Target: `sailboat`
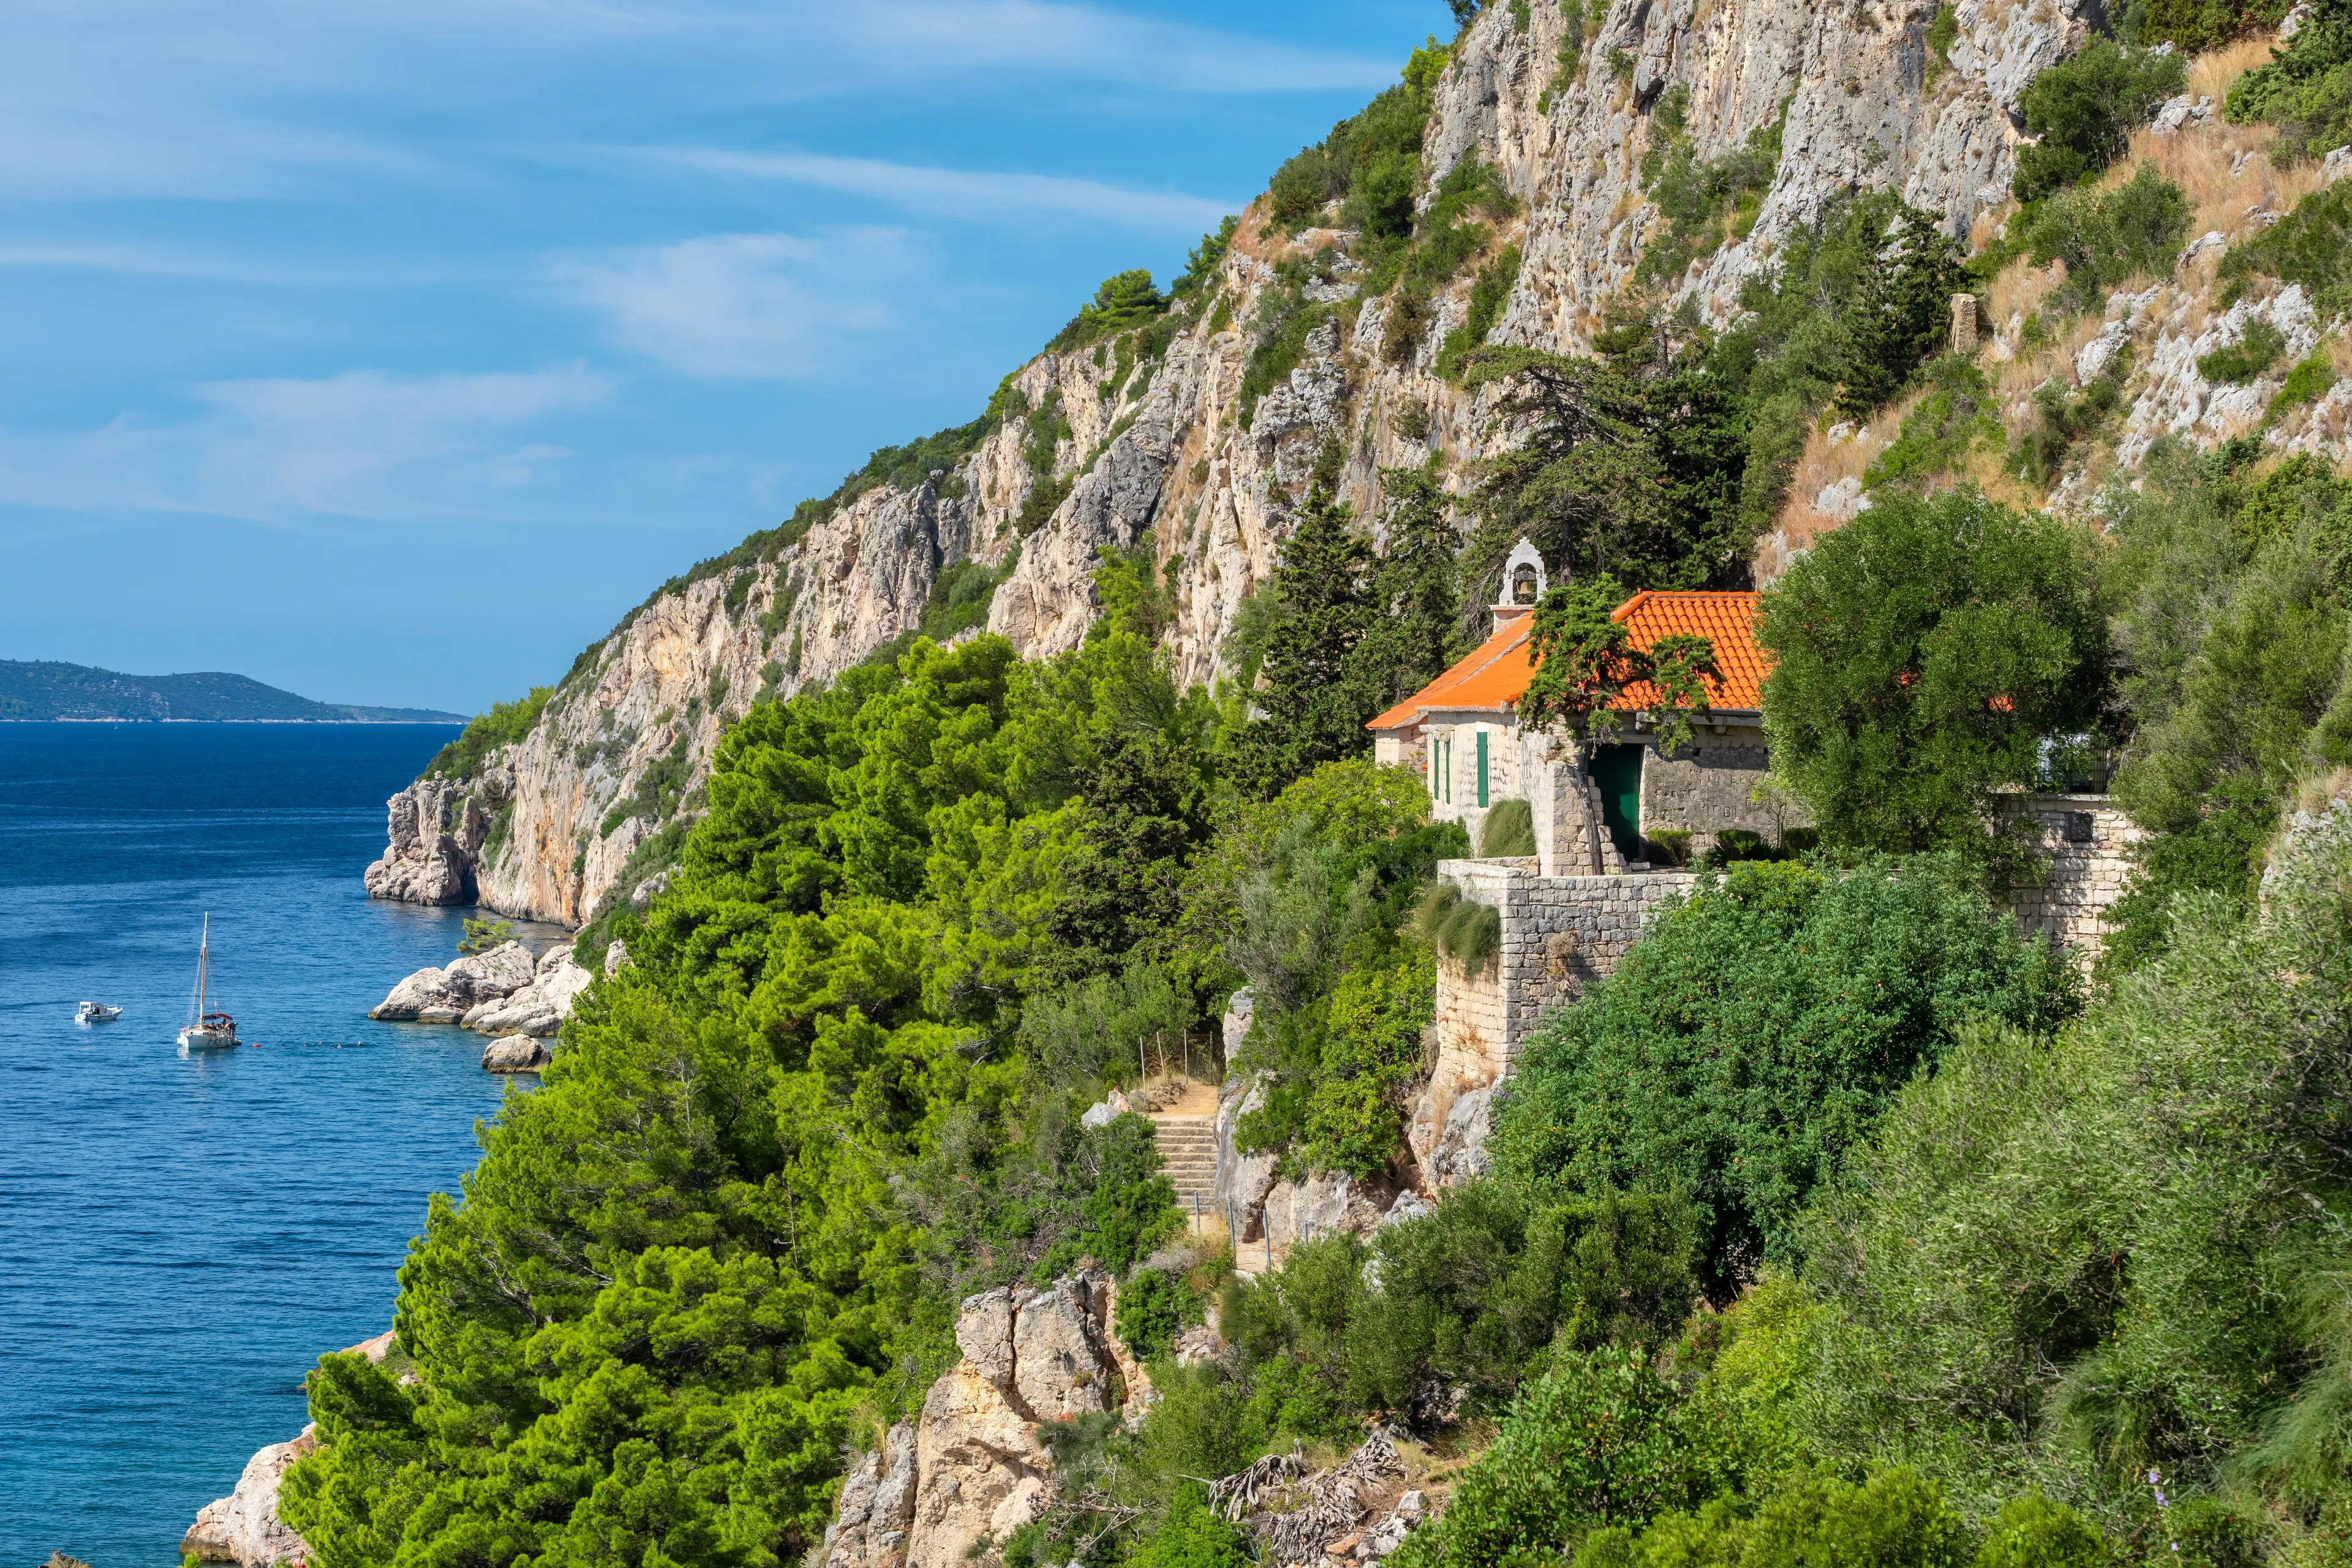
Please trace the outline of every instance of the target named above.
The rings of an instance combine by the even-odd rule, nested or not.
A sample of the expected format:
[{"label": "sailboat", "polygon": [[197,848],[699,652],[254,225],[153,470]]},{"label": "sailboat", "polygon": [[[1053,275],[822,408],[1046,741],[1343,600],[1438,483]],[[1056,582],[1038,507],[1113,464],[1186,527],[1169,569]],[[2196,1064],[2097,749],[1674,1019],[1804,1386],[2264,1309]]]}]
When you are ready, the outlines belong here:
[{"label": "sailboat", "polygon": [[233,1047],[238,1044],[234,1018],[225,1012],[206,1011],[209,916],[207,912],[200,942],[199,962],[195,989],[192,1001],[189,1023],[179,1031],[178,1043],[183,1049],[200,1049]]}]

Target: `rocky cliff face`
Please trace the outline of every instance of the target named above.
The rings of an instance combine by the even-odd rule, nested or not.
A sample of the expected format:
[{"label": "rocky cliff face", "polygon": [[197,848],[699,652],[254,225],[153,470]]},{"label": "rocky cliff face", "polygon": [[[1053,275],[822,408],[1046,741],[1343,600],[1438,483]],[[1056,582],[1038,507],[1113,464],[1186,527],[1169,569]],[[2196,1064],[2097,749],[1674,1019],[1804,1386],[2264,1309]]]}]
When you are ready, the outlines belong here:
[{"label": "rocky cliff face", "polygon": [[1090,1268],[1062,1278],[1047,1291],[1004,1288],[963,1301],[955,1334],[962,1361],[930,1388],[918,1421],[900,1423],[851,1469],[821,1552],[824,1568],[958,1568],[983,1537],[999,1542],[1043,1514],[1052,1496],[1053,1459],[1036,1436],[1038,1424],[1088,1414],[1139,1410],[1150,1393],[1143,1373],[1111,1331],[1117,1289],[1103,1270]]},{"label": "rocky cliff face", "polygon": [[[945,568],[985,569],[996,581],[985,624],[1030,656],[1075,647],[1092,620],[1098,551],[1145,546],[1176,599],[1168,644],[1181,679],[1216,676],[1241,604],[1270,575],[1318,450],[1335,438],[1348,454],[1341,489],[1363,517],[1381,517],[1380,469],[1436,458],[1453,486],[1499,437],[1488,428],[1492,395],[1461,391],[1434,372],[1440,344],[1468,316],[1473,266],[1436,293],[1425,328],[1388,343],[1387,301],[1361,300],[1352,262],[1328,260],[1305,286],[1307,299],[1336,307],[1289,374],[1243,411],[1255,321],[1285,260],[1307,257],[1334,236],[1276,230],[1258,204],[1161,355],[1139,363],[1113,341],[1038,356],[1011,379],[1010,414],[950,465],[842,496],[726,568],[657,595],[580,660],[530,731],[460,784],[423,782],[392,802],[388,854],[368,875],[373,894],[431,902],[480,901],[506,914],[577,923],[659,871],[674,852],[662,829],[694,814],[718,734],[756,695],[824,681],[920,625]],[[1957,41],[1931,74],[1925,37],[1934,0],[1878,0],[1824,7],[1784,0],[1617,0],[1562,66],[1567,13],[1549,3],[1485,8],[1463,36],[1437,87],[1425,143],[1423,198],[1465,159],[1490,164],[1522,206],[1491,241],[1521,244],[1526,258],[1493,339],[1559,350],[1581,349],[1659,220],[1638,175],[1660,103],[1674,96],[1697,158],[1721,158],[1779,121],[1785,154],[1746,237],[1694,265],[1676,289],[1719,319],[1746,279],[1838,191],[1890,185],[1960,232],[2005,194],[2017,146],[2016,98],[2033,72],[2079,44],[2078,0],[1964,0]]]}]

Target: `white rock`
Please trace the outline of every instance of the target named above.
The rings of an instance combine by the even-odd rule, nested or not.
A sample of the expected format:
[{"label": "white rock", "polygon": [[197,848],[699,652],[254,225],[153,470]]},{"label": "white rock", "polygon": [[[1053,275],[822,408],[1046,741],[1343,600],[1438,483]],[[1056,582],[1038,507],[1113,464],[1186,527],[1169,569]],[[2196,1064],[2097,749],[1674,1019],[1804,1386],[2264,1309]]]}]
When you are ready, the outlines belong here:
[{"label": "white rock", "polygon": [[496,1072],[536,1071],[545,1067],[551,1058],[551,1052],[541,1039],[523,1034],[516,1034],[490,1041],[485,1047],[481,1064],[485,1070]]},{"label": "white rock", "polygon": [[2331,150],[2326,156],[2322,168],[2322,180],[2324,184],[2332,184],[2352,172],[2352,144]]},{"label": "white rock", "polygon": [[1813,510],[1820,514],[1843,521],[1850,521],[1870,507],[1872,501],[1864,491],[1861,478],[1848,476],[1822,488],[1814,499]]},{"label": "white rock", "polygon": [[370,1011],[371,1019],[454,1022],[478,1005],[501,999],[533,984],[536,965],[521,942],[509,941],[486,953],[461,957],[445,968],[428,968],[418,971],[396,984],[383,1003]]},{"label": "white rock", "polygon": [[608,978],[617,974],[620,970],[631,964],[625,940],[615,939],[607,948],[603,965],[603,973]]},{"label": "white rock", "polygon": [[207,1562],[236,1563],[247,1568],[270,1568],[274,1564],[307,1561],[310,1552],[301,1537],[280,1522],[275,1513],[278,1489],[287,1469],[316,1446],[307,1432],[294,1440],[260,1448],[247,1464],[232,1494],[203,1507],[181,1542],[180,1552]]},{"label": "white rock", "polygon": [[575,961],[568,945],[554,948],[541,960],[538,978],[526,987],[467,1011],[462,1021],[464,1026],[490,1034],[553,1035],[569,1016],[577,998],[594,980],[596,976]]}]

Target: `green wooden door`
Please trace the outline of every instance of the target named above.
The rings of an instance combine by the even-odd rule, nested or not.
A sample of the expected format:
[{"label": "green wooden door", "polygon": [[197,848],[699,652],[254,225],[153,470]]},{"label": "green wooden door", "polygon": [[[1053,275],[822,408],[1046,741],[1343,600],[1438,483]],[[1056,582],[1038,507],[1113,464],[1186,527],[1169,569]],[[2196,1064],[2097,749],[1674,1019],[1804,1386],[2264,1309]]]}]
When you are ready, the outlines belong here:
[{"label": "green wooden door", "polygon": [[1637,745],[1605,745],[1597,749],[1593,764],[1593,777],[1601,796],[1604,826],[1622,858],[1628,862],[1643,858],[1640,822],[1640,795],[1644,747]]}]

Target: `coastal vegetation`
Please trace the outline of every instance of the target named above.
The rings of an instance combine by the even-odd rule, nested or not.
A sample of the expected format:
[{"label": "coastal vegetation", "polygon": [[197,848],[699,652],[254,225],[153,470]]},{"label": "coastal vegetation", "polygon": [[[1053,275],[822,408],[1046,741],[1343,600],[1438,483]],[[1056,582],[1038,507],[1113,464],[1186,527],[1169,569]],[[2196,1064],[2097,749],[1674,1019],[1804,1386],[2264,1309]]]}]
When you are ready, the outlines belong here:
[{"label": "coastal vegetation", "polygon": [[[579,937],[583,960],[620,940],[629,960],[581,1000],[538,1089],[510,1090],[458,1195],[436,1197],[399,1277],[400,1370],[329,1355],[309,1383],[319,1446],[286,1479],[280,1506],[323,1568],[782,1565],[821,1542],[845,1470],[956,1364],[959,1303],[1097,1263],[1121,1287],[1113,1328],[1157,1390],[1139,1416],[1041,1423],[1055,1471],[1045,1515],[974,1551],[1013,1568],[1269,1562],[1206,1489],[1260,1459],[1344,1454],[1375,1428],[1410,1442],[1447,1500],[1390,1558],[1407,1568],[2337,1568],[2352,1549],[2352,1152],[2342,1133],[2352,1020],[2352,482],[2312,455],[2159,440],[2132,474],[2084,476],[2085,509],[2042,506],[2115,413],[2121,370],[2025,383],[1950,347],[1954,293],[2049,268],[2011,346],[2039,353],[2131,278],[2171,272],[2195,204],[2131,138],[2187,79],[2172,41],[2228,39],[2263,18],[2249,6],[2136,6],[2026,92],[2015,210],[1973,250],[1886,190],[1832,196],[1710,323],[1673,289],[1745,234],[1781,156],[1778,127],[1713,163],[1696,157],[1685,100],[1658,100],[1643,177],[1664,218],[1583,355],[1486,343],[1521,265],[1508,193],[1473,160],[1432,181],[1422,165],[1444,47],[1279,171],[1257,215],[1283,245],[1237,351],[1239,420],[1302,363],[1318,334],[1381,300],[1379,356],[1478,391],[1514,438],[1465,470],[1367,465],[1338,439],[1296,447],[1272,578],[1239,605],[1219,687],[1179,683],[1156,536],[1094,559],[1095,620],[1077,647],[1029,660],[980,628],[999,574],[964,561],[939,572],[917,628],[831,681],[751,700],[725,729],[693,824],[677,819],[682,751],[630,795],[677,869],[644,910],[615,900]],[[1874,423],[1867,507],[1822,529],[1761,598],[1772,783],[1815,828],[1721,837],[1618,964],[1550,1009],[1494,1108],[1486,1169],[1370,1232],[1304,1238],[1248,1280],[1219,1247],[1191,1247],[1150,1123],[1112,1109],[1172,1041],[1248,1080],[1233,1142],[1282,1178],[1401,1173],[1442,973],[1486,973],[1502,921],[1435,872],[1472,846],[1410,770],[1374,766],[1364,725],[1471,647],[1507,550],[1525,535],[1559,574],[1533,624],[1547,661],[1521,715],[1593,741],[1638,687],[1655,735],[1689,739],[1714,652],[1696,637],[1634,650],[1610,612],[1628,589],[1738,585],[1832,426]],[[2104,781],[2146,837],[2101,967],[2085,974],[2003,910],[2044,868],[2002,814],[2016,794]],[[1165,293],[1139,271],[1109,278],[1055,341],[1124,387],[1208,301],[1228,225]],[[2344,17],[2323,6],[2263,88],[2228,99],[2301,157],[2328,133]],[[2326,188],[2219,264],[2222,287],[2342,280]],[[1029,532],[1068,494],[1067,417],[1006,383],[982,424],[1024,430]],[[435,769],[455,776],[528,731],[545,689],[471,724]],[[860,476],[894,484],[971,449],[974,425],[877,455]],[[2276,327],[2218,350],[2217,386],[2273,375],[2288,352]],[[1484,854],[1531,853],[1533,814],[1506,801],[1481,824]],[[1443,288],[1478,330],[1426,353]],[[1244,985],[1252,1020],[1228,1062],[1216,1027]],[[1924,36],[1947,69],[1960,24],[1942,10]],[[1221,1353],[1177,1355],[1213,1308]]]}]

